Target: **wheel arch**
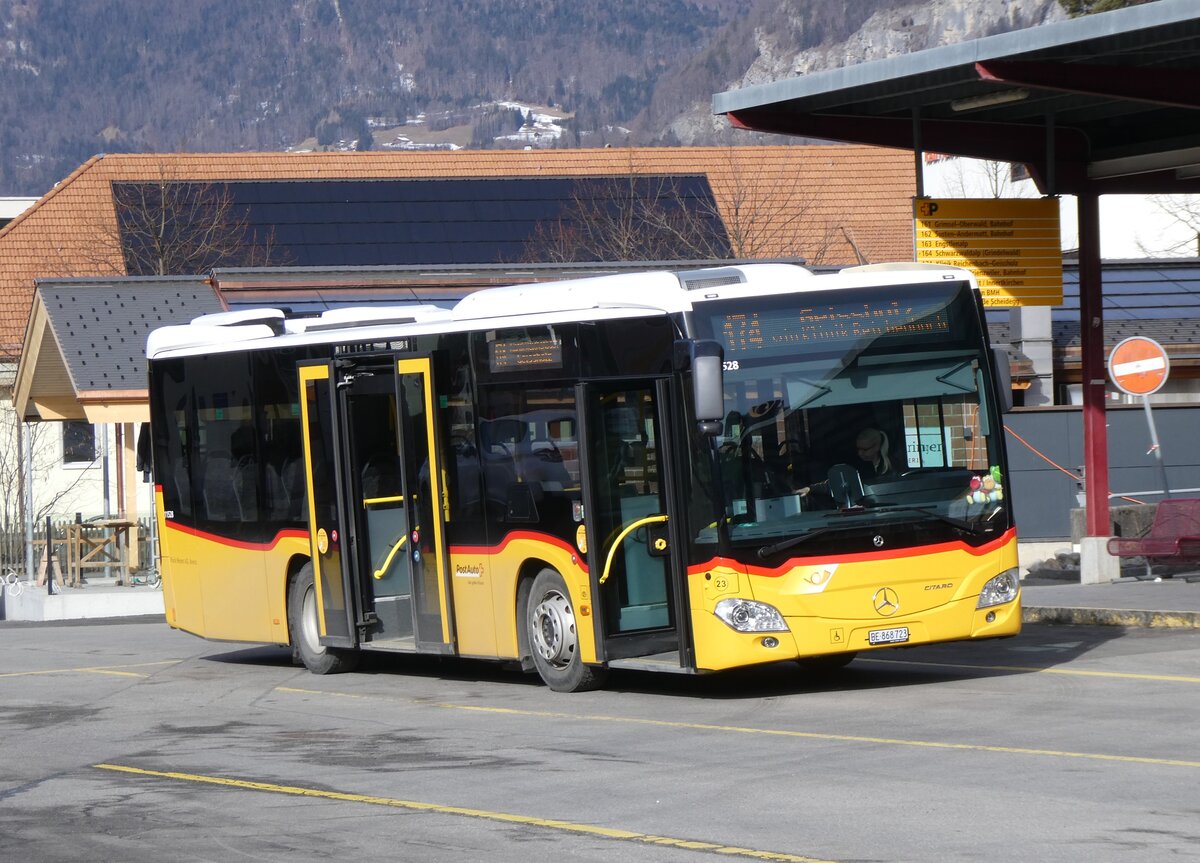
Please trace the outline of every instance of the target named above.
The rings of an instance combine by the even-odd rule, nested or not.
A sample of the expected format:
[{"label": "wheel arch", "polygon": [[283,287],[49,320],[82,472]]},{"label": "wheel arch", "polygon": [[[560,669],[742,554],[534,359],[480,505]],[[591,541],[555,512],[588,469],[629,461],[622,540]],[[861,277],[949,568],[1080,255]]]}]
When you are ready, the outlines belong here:
[{"label": "wheel arch", "polygon": [[550,569],[562,575],[558,568],[542,558],[530,557],[523,561],[518,568],[512,612],[518,643],[518,657],[522,670],[529,672],[536,670],[533,662],[526,623],[526,607],[532,584],[538,573],[545,569]]},{"label": "wheel arch", "polygon": [[[283,599],[285,610],[289,607],[292,592],[297,576],[302,568],[311,561],[311,556],[302,554],[294,554],[289,559],[285,568]],[[290,621],[285,613],[284,622],[288,638],[287,645],[294,646],[294,639],[291,630]]]}]

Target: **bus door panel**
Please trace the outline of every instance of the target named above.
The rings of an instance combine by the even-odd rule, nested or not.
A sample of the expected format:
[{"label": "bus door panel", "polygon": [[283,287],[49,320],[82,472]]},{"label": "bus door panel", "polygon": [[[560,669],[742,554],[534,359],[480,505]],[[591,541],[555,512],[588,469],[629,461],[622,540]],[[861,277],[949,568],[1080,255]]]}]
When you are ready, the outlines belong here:
[{"label": "bus door panel", "polygon": [[353,582],[361,594],[362,624],[370,641],[433,652],[449,652],[449,619],[446,602],[442,478],[432,423],[433,415],[429,359],[397,359],[392,356],[341,361],[339,389],[342,406],[345,470],[357,550]]},{"label": "bus door panel", "polygon": [[417,642],[424,649],[436,652],[450,652],[452,648],[445,524],[448,508],[445,487],[445,474],[440,461],[441,449],[437,446],[436,419],[432,386],[431,361],[427,358],[397,359],[397,406],[402,446],[401,472],[409,531],[406,555],[408,562]]},{"label": "bus door panel", "polygon": [[660,446],[665,437],[661,413],[670,398],[666,380],[585,384],[587,454],[585,474],[586,520],[589,526],[589,570],[595,574],[594,588],[600,600],[598,641],[604,644],[604,656],[609,659],[667,653],[679,649],[675,609],[668,485],[660,464]]},{"label": "bus door panel", "polygon": [[362,622],[371,641],[414,639],[411,567],[407,556],[411,547],[409,510],[403,488],[397,383],[390,356],[373,360],[343,361],[339,386],[343,412],[344,450],[350,509],[354,523],[356,553],[356,585],[361,594],[361,607],[375,615],[364,614]]},{"label": "bus door panel", "polygon": [[330,364],[300,364],[298,372],[302,394],[301,414],[304,436],[305,471],[308,496],[308,517],[316,593],[318,598],[320,641],[329,646],[348,647],[356,644],[356,615],[351,586],[349,561],[344,553],[346,533],[341,502],[344,477],[339,467],[338,413]]}]

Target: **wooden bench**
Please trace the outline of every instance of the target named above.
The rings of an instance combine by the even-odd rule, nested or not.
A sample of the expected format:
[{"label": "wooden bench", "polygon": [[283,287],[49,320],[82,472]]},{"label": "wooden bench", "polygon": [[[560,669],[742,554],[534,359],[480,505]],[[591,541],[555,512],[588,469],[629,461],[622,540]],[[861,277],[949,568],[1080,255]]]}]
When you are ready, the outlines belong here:
[{"label": "wooden bench", "polygon": [[1142,536],[1133,538],[1116,537],[1109,540],[1107,546],[1109,554],[1120,557],[1145,557],[1148,574],[1151,562],[1176,563],[1200,563],[1200,499],[1167,499],[1158,503],[1150,530]]}]

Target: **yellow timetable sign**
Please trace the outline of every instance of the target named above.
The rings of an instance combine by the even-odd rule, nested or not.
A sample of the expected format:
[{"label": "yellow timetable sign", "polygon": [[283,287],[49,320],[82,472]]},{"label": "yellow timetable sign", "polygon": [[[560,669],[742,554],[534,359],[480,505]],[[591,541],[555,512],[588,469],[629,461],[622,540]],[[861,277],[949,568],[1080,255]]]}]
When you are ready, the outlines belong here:
[{"label": "yellow timetable sign", "polygon": [[985,307],[1062,304],[1062,264],[1058,200],[1053,198],[1029,199],[921,199],[914,200],[916,261],[962,267],[975,272]]}]

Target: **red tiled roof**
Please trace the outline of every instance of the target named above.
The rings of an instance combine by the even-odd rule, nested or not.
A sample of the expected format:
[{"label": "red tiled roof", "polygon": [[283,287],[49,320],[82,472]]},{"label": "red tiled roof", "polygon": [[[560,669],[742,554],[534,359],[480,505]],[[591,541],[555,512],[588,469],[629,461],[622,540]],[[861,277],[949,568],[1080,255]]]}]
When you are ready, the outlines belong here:
[{"label": "red tiled roof", "polygon": [[92,157],[0,232],[0,355],[15,359],[20,351],[37,278],[125,274],[123,260],[109,238],[117,236],[110,183],[124,181],[257,181],[437,178],[534,177],[685,173],[706,174],[730,235],[741,235],[742,257],[803,257],[812,262],[844,264],[913,259],[911,198],[915,191],[910,153],[854,145],[711,147],[564,150],[343,153],[120,154]]}]

